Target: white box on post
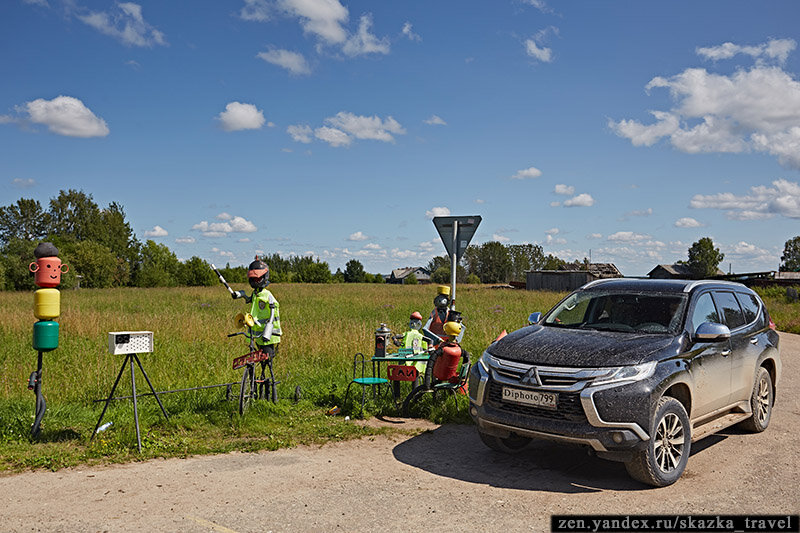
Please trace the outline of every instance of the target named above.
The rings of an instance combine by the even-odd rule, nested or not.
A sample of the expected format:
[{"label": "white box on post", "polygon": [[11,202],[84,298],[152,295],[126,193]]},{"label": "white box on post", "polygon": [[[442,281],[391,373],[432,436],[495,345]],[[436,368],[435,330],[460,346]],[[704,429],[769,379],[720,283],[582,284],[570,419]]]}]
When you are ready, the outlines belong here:
[{"label": "white box on post", "polygon": [[109,332],[109,343],[108,345],[109,353],[113,355],[120,354],[149,353],[153,352],[153,332],[147,331],[124,331],[122,332]]}]

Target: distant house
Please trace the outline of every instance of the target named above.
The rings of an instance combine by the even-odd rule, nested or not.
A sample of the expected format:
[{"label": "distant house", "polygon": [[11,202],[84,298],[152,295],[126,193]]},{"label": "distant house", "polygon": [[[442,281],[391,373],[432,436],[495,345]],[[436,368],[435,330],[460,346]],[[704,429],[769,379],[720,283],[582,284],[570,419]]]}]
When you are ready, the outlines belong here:
[{"label": "distant house", "polygon": [[394,269],[387,278],[387,283],[404,284],[409,275],[414,274],[418,283],[424,284],[425,283],[430,283],[431,273],[430,271],[423,267],[403,267],[405,268]]},{"label": "distant house", "polygon": [[[691,279],[694,277],[688,265],[680,263],[673,264],[662,264],[658,265],[647,274],[647,278],[658,279]],[[715,276],[723,276],[726,274],[718,268]]]},{"label": "distant house", "polygon": [[589,282],[599,279],[624,277],[614,264],[608,263],[591,263],[587,265],[581,264],[569,264],[563,265],[557,270],[526,271],[526,290],[544,290],[564,292],[574,290]]}]

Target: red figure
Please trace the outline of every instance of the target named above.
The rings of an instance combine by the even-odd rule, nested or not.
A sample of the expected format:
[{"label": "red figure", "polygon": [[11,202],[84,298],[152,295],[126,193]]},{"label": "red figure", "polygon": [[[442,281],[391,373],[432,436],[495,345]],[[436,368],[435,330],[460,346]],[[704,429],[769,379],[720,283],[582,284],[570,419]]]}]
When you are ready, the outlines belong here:
[{"label": "red figure", "polygon": [[45,288],[53,288],[59,285],[61,281],[61,274],[68,272],[68,266],[62,263],[58,256],[58,249],[51,243],[40,243],[33,253],[38,260],[29,264],[29,270],[35,274],[35,282],[37,286]]}]

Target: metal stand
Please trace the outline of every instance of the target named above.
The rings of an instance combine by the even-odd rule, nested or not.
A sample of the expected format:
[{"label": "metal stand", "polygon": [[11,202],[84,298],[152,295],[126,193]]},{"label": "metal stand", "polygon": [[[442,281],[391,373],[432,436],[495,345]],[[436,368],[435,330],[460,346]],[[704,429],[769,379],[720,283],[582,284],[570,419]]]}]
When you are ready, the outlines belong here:
[{"label": "metal stand", "polygon": [[139,367],[160,407],[162,412],[168,421],[169,418],[160,399],[148,377],[136,353],[132,354],[127,354],[109,395],[105,401],[105,405],[96,425],[90,441],[91,442],[97,433],[110,402],[114,399],[114,393],[127,364],[130,363],[130,368],[132,388],[132,395],[134,407],[134,414],[138,448],[140,453],[142,449],[138,413],[137,391],[136,390],[134,360]]},{"label": "metal stand", "polygon": [[40,431],[40,425],[46,410],[46,403],[41,391],[42,367],[42,351],[38,351],[38,357],[37,370],[30,375],[29,379],[28,388],[32,390],[36,396],[35,407],[35,419],[31,429],[31,437],[36,438]]}]

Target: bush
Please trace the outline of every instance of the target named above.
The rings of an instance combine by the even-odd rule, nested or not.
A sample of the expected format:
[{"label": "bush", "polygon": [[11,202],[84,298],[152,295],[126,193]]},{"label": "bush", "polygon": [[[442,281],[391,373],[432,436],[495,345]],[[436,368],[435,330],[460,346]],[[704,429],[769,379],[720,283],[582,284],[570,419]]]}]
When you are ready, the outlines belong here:
[{"label": "bush", "polygon": [[210,286],[217,283],[217,277],[211,268],[210,264],[196,256],[194,256],[182,264],[179,270],[179,280],[181,285],[190,286]]},{"label": "bush", "polygon": [[89,288],[108,288],[112,286],[118,269],[118,263],[117,259],[108,247],[93,241],[82,241],[74,244],[68,254],[68,259],[71,260],[70,271],[74,271],[75,276],[81,276],[81,286]]},{"label": "bush", "polygon": [[480,278],[475,274],[469,274],[466,279],[465,283],[468,284],[480,284],[481,282]]}]

